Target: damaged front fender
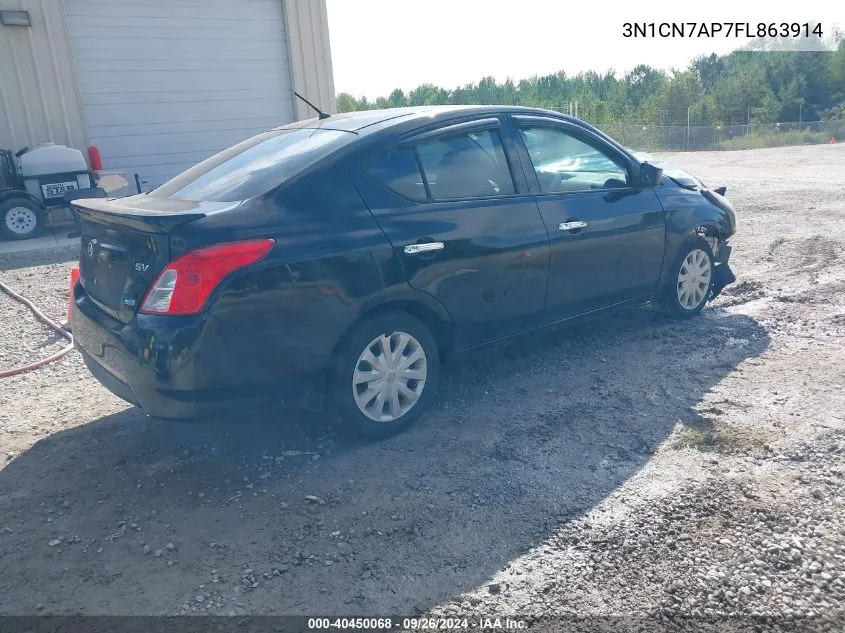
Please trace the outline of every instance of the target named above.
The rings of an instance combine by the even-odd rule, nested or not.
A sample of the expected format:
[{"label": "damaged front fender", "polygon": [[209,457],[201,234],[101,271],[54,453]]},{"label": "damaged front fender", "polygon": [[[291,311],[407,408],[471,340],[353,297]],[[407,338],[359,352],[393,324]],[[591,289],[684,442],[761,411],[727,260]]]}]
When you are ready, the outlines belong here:
[{"label": "damaged front fender", "polygon": [[697,233],[701,237],[710,245],[714,258],[714,269],[710,293],[707,301],[711,301],[720,295],[723,289],[728,285],[735,282],[736,278],[728,263],[732,249],[725,239],[718,236],[712,228],[704,226],[698,228]]},{"label": "damaged front fender", "polygon": [[713,276],[710,293],[707,301],[711,301],[720,295],[723,289],[728,285],[735,282],[736,278],[733,272],[727,262],[719,264],[717,264],[714,268]]}]

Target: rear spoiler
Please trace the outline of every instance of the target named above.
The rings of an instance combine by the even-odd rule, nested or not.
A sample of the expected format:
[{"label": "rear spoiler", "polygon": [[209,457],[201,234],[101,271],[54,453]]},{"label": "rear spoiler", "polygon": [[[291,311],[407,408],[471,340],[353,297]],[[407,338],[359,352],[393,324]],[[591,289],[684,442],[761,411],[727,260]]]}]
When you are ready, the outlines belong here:
[{"label": "rear spoiler", "polygon": [[73,212],[88,220],[102,224],[123,226],[144,233],[168,233],[179,227],[192,221],[206,217],[207,213],[191,210],[178,210],[172,207],[197,206],[191,203],[186,204],[182,201],[160,200],[157,206],[164,207],[159,209],[147,209],[131,204],[129,199],[112,199],[88,198],[73,200],[70,204]]}]

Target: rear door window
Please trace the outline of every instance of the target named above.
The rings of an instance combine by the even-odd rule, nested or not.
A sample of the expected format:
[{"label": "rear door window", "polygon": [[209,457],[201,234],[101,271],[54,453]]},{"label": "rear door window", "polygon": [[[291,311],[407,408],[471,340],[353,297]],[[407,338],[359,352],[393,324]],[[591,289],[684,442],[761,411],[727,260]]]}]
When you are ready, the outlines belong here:
[{"label": "rear door window", "polygon": [[363,164],[364,171],[383,186],[408,199],[417,201],[461,199],[515,194],[515,187],[505,152],[497,130],[477,130],[471,132],[440,137],[410,146],[395,147],[371,158]]},{"label": "rear door window", "polygon": [[515,189],[507,159],[498,132],[494,130],[484,130],[475,132],[435,139],[418,145],[417,149],[432,198],[436,200],[468,198],[513,194]]}]

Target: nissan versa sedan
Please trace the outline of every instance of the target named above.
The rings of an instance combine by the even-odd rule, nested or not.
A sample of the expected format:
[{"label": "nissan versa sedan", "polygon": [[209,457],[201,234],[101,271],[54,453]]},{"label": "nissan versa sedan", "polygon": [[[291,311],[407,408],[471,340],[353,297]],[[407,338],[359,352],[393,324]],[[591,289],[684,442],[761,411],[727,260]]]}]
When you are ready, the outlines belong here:
[{"label": "nissan versa sedan", "polygon": [[75,342],[92,374],[116,395],[160,418],[185,418],[257,404],[288,403],[332,411],[345,431],[360,438],[382,438],[403,430],[420,417],[434,399],[441,362],[542,329],[549,329],[621,306],[649,300],[679,319],[694,316],[734,278],[728,264],[736,216],[723,188],[712,190],[685,172],[635,155],[583,121],[544,110],[514,107],[415,107],[344,114],[293,123],[255,136],[212,157],[148,193],[116,200],[75,200],[81,226],[82,248],[72,316]]}]

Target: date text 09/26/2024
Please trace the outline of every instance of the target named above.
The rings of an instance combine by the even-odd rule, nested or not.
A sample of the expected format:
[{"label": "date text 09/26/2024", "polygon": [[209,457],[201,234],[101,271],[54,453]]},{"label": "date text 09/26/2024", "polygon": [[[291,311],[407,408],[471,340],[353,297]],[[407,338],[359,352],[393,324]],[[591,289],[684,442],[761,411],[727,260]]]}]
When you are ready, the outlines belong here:
[{"label": "date text 09/26/2024", "polygon": [[393,618],[339,618],[325,617],[309,618],[307,624],[308,630],[380,630],[425,631],[458,630],[469,629],[515,631],[527,628],[527,621],[508,617],[480,617],[472,619],[464,617],[451,617],[443,618],[419,616],[415,617]]},{"label": "date text 09/26/2024", "polygon": [[697,37],[754,38],[808,38],[815,37],[822,40],[823,30],[821,23],[798,23],[776,22],[767,23],[729,22],[633,22],[625,22],[622,33],[625,38],[693,38]]}]

